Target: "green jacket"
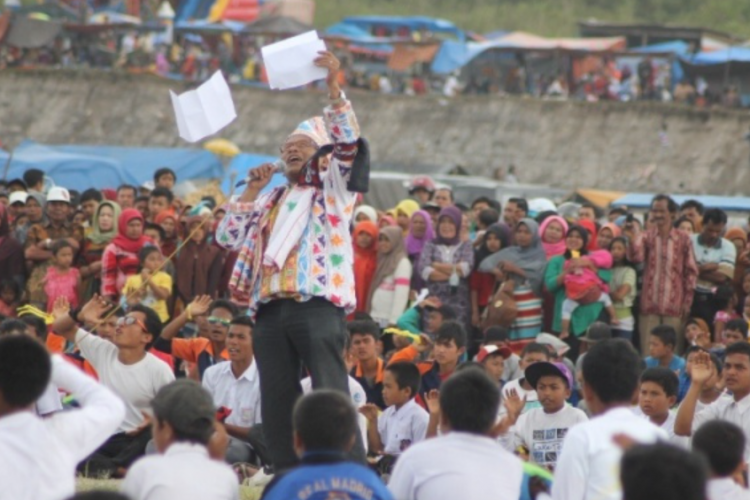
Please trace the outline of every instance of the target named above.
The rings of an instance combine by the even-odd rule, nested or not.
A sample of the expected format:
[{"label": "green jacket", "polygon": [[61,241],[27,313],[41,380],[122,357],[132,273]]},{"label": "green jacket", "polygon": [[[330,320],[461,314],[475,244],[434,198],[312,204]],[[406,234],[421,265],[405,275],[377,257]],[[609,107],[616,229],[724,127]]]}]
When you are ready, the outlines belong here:
[{"label": "green jacket", "polygon": [[[566,297],[564,285],[558,285],[557,278],[563,272],[565,261],[564,256],[556,256],[549,260],[545,271],[544,280],[546,289],[555,296],[554,315],[552,327],[554,332],[560,332],[561,328],[562,304]],[[577,336],[582,335],[586,331],[590,324],[596,321],[601,313],[603,305],[600,301],[589,304],[576,308],[571,317],[571,333]],[[604,269],[598,271],[598,275],[605,283],[609,283],[612,277],[612,270]]]}]

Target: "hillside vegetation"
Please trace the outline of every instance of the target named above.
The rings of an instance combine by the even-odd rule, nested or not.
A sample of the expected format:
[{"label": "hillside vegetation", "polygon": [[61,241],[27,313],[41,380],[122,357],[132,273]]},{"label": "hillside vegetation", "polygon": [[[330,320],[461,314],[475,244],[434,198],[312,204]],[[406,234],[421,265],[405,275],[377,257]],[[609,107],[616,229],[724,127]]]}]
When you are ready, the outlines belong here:
[{"label": "hillside vegetation", "polygon": [[628,22],[661,23],[685,26],[699,26],[728,32],[740,36],[750,38],[750,0],[316,0],[316,25],[321,28],[335,23],[345,16],[360,15],[421,15],[449,19],[464,29],[484,33],[496,30],[522,30],[548,36],[574,36],[578,34],[577,21],[593,18],[609,22]]}]

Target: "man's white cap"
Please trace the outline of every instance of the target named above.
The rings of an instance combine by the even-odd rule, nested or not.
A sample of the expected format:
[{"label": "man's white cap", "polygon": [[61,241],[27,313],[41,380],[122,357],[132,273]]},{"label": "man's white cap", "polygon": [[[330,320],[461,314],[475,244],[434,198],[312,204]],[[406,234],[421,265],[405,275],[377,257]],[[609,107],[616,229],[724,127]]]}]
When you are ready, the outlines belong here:
[{"label": "man's white cap", "polygon": [[13,205],[15,203],[20,203],[25,204],[28,198],[28,193],[24,191],[16,191],[11,193],[9,199],[9,205]]},{"label": "man's white cap", "polygon": [[71,201],[69,192],[66,188],[57,186],[50,189],[47,194],[47,202],[63,202],[70,203]]}]

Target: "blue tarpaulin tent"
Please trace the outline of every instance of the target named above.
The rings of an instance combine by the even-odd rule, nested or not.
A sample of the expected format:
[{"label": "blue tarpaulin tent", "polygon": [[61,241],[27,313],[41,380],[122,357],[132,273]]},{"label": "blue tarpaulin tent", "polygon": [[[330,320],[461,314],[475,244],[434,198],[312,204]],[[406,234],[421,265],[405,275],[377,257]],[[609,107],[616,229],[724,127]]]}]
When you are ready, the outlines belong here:
[{"label": "blue tarpaulin tent", "polygon": [[[259,166],[264,163],[274,162],[277,158],[272,156],[261,155],[245,153],[241,153],[233,158],[228,168],[222,184],[222,191],[226,194],[232,193],[232,182],[236,183],[246,178],[249,170]],[[266,192],[287,182],[285,176],[281,174],[275,174],[272,178],[268,185],[262,192]],[[240,194],[239,191],[234,194]]]},{"label": "blue tarpaulin tent", "polygon": [[464,32],[451,22],[446,20],[434,18],[418,16],[401,17],[397,16],[354,16],[344,18],[343,22],[356,25],[364,29],[369,31],[376,26],[382,26],[393,30],[394,29],[405,27],[413,31],[421,30],[428,31],[435,33],[447,33],[455,36],[460,41],[464,41],[466,37]]},{"label": "blue tarpaulin tent", "polygon": [[[137,148],[84,145],[46,145],[24,140],[13,152],[7,178],[21,177],[24,171],[30,168],[39,168],[58,185],[81,190],[93,187],[99,188],[116,187],[122,184],[141,185],[152,178],[155,170],[167,166],[175,171],[178,181],[212,178],[221,178],[224,174],[222,164],[218,156],[206,150],[173,148]],[[5,165],[6,160],[0,155],[0,161]]]},{"label": "blue tarpaulin tent", "polygon": [[341,22],[331,26],[325,30],[325,35],[336,36],[348,39],[352,42],[352,47],[359,48],[375,52],[389,53],[393,52],[393,46],[387,42],[388,38],[376,37],[372,36],[368,31],[356,25],[343,22]]},{"label": "blue tarpaulin tent", "polygon": [[691,57],[686,57],[682,59],[689,64],[705,66],[732,63],[750,63],[750,47],[734,46],[736,47],[730,47],[720,50],[708,52],[701,52]]},{"label": "blue tarpaulin tent", "polygon": [[[666,42],[635,48],[630,51],[646,55],[651,54],[672,54],[676,57],[672,60],[671,67],[671,80],[672,88],[684,78],[684,71],[680,63],[679,59],[688,56],[690,52],[690,44],[680,40]],[[634,61],[633,68],[630,69],[635,69],[637,62]]]},{"label": "blue tarpaulin tent", "polygon": [[[701,202],[705,207],[718,208],[727,211],[735,211],[750,212],[750,198],[744,197],[717,196],[707,195],[676,195],[671,197],[679,204],[691,199]],[[630,193],[614,201],[609,205],[613,207],[625,205],[632,208],[649,208],[654,195],[646,193]]]}]

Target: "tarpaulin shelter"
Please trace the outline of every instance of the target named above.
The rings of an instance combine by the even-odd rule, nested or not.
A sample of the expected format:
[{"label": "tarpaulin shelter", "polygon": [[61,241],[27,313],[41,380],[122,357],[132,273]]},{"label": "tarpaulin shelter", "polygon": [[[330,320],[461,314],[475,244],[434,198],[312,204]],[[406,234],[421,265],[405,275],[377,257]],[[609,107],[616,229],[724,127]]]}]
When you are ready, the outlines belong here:
[{"label": "tarpaulin shelter", "polygon": [[[216,154],[200,149],[164,148],[138,148],[85,145],[46,145],[30,141],[24,141],[13,151],[8,172],[8,178],[21,177],[24,171],[30,168],[39,168],[57,184],[82,190],[89,188],[115,187],[124,184],[140,185],[152,178],[154,171],[165,166],[172,168],[180,181],[194,179],[221,178],[224,172],[221,161]],[[8,154],[0,151],[0,165],[8,161]]]},{"label": "tarpaulin shelter", "polygon": [[610,206],[612,202],[621,198],[627,194],[620,191],[612,191],[593,189],[577,189],[567,201],[574,201],[578,203],[589,202],[603,210]]},{"label": "tarpaulin shelter", "polygon": [[48,45],[62,32],[63,28],[62,22],[52,20],[48,21],[30,18],[16,15],[12,19],[3,42],[11,46],[22,48],[36,48]]},{"label": "tarpaulin shelter", "polygon": [[262,35],[297,35],[312,30],[312,26],[301,22],[293,18],[284,16],[270,16],[259,19],[243,28],[243,33]]},{"label": "tarpaulin shelter", "polygon": [[466,37],[465,33],[457,27],[452,22],[442,19],[418,16],[401,17],[399,16],[351,16],[343,19],[343,22],[361,27],[376,36],[394,36],[398,37],[409,36],[415,32],[427,32],[455,36],[458,41],[465,41]]},{"label": "tarpaulin shelter", "polygon": [[322,36],[325,39],[346,41],[348,44],[348,49],[354,53],[370,53],[383,55],[387,55],[393,52],[394,48],[391,42],[397,40],[386,37],[378,37],[372,36],[369,32],[358,26],[344,22],[340,22],[327,28]]},{"label": "tarpaulin shelter", "polygon": [[571,38],[546,38],[524,32],[517,31],[493,41],[474,43],[461,43],[453,41],[444,41],[434,59],[432,65],[433,73],[446,74],[461,68],[486,51],[525,52],[572,53],[587,54],[613,52],[623,49],[626,41],[622,37],[577,39]]},{"label": "tarpaulin shelter", "polygon": [[736,85],[744,106],[750,105],[750,47],[740,46],[732,46],[721,50],[701,52],[691,56],[685,56],[681,58],[680,62],[687,75],[704,77],[717,94],[730,85]]},{"label": "tarpaulin shelter", "polygon": [[193,20],[191,21],[181,21],[175,24],[174,31],[180,33],[218,34],[225,33],[227,32],[236,34],[242,32],[246,24],[236,21],[229,21],[211,22],[207,20]]},{"label": "tarpaulin shelter", "polygon": [[[750,212],[750,198],[744,197],[719,196],[703,195],[674,195],[672,197],[676,203],[681,204],[690,199],[696,200],[702,203],[705,207],[718,208],[726,211],[745,212]],[[654,194],[646,193],[630,193],[612,202],[612,206],[626,206],[630,208],[646,208],[650,207]]]},{"label": "tarpaulin shelter", "polygon": [[398,71],[405,71],[410,68],[413,64],[422,63],[428,63],[433,60],[441,45],[437,42],[428,44],[399,44],[395,45],[394,50],[388,61],[388,67],[393,70]]}]

